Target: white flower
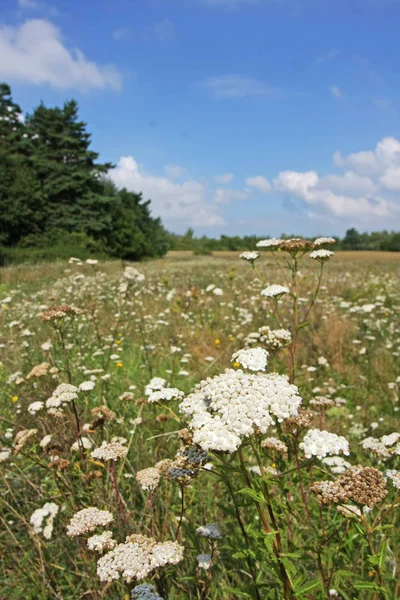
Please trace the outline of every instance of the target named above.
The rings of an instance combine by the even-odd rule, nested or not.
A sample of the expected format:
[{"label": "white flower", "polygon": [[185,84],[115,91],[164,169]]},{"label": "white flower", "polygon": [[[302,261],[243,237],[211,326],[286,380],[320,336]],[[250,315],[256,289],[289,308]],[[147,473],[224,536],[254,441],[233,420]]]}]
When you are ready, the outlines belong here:
[{"label": "white flower", "polygon": [[385,474],[390,480],[391,478],[392,483],[395,488],[400,489],[400,471],[394,470],[387,470]]},{"label": "white flower", "polygon": [[39,444],[42,449],[46,448],[50,443],[52,439],[52,434],[46,434],[42,439]]},{"label": "white flower", "polygon": [[83,509],[78,512],[72,517],[68,526],[67,527],[67,534],[70,538],[94,531],[98,526],[105,527],[115,519],[109,511],[100,509],[93,507],[89,508]]},{"label": "white flower", "polygon": [[79,391],[89,391],[93,390],[95,386],[95,382],[91,381],[83,381],[79,386]]},{"label": "white flower", "polygon": [[35,533],[42,533],[46,539],[51,539],[53,530],[53,523],[54,519],[58,512],[59,508],[57,504],[51,502],[49,503],[45,503],[42,508],[36,509],[30,518],[30,522],[32,525]]},{"label": "white flower", "polygon": [[215,450],[233,452],[241,445],[243,437],[252,436],[256,430],[265,434],[271,425],[298,414],[298,409],[301,403],[297,387],[288,383],[287,378],[277,374],[246,374],[241,370],[228,370],[222,374],[199,383],[198,389],[188,396],[180,405],[180,411],[190,418],[189,426],[194,432],[193,441],[205,450]]},{"label": "white flower", "polygon": [[139,484],[143,490],[154,491],[158,485],[160,479],[161,473],[156,467],[151,467],[138,471],[136,474],[136,479]]},{"label": "white flower", "polygon": [[253,348],[249,349],[242,349],[236,352],[232,356],[232,362],[237,362],[247,369],[254,371],[265,371],[269,354],[267,351],[262,348]]},{"label": "white flower", "polygon": [[10,450],[6,448],[2,448],[0,452],[0,463],[7,461],[11,454],[11,450]]},{"label": "white flower", "polygon": [[316,456],[321,459],[329,455],[339,455],[342,451],[344,455],[349,455],[349,444],[345,437],[337,435],[324,430],[314,429],[310,429],[305,436],[299,447],[303,450],[306,457],[309,458]]},{"label": "white flower", "polygon": [[113,539],[113,533],[109,531],[105,531],[99,535],[94,535],[89,538],[87,542],[87,545],[90,550],[99,552],[103,553],[106,550],[110,550],[114,548],[118,543]]},{"label": "white flower", "polygon": [[181,399],[185,396],[183,392],[176,388],[164,388],[161,390],[152,392],[148,398],[148,403],[153,403],[158,402],[164,400],[169,401],[173,399]]},{"label": "white flower", "polygon": [[35,415],[38,411],[42,410],[44,406],[44,403],[41,401],[35,401],[29,405],[27,410],[31,415]]},{"label": "white flower", "polygon": [[59,385],[53,393],[51,397],[46,401],[46,408],[58,408],[62,405],[68,403],[77,398],[78,394],[78,388],[70,384],[63,383]]},{"label": "white flower", "polygon": [[334,257],[334,252],[331,251],[326,249],[322,249],[318,250],[315,250],[309,254],[310,258],[321,261],[324,261],[330,259],[333,255]]},{"label": "white flower", "polygon": [[92,457],[106,462],[111,461],[117,461],[118,459],[126,456],[128,452],[128,448],[123,445],[117,441],[111,442],[103,441],[101,446],[92,451],[91,454]]},{"label": "white flower", "polygon": [[96,259],[87,259],[85,262],[90,265],[94,265],[98,264],[99,261]]},{"label": "white flower", "polygon": [[124,278],[130,281],[135,281],[140,282],[145,280],[145,276],[135,268],[130,266],[126,266],[123,273],[123,278]]},{"label": "white flower", "polygon": [[289,289],[288,287],[275,284],[269,286],[261,291],[261,295],[269,298],[273,298],[278,297],[284,294],[289,293]]},{"label": "white flower", "polygon": [[259,258],[260,254],[259,252],[255,251],[247,251],[240,254],[239,257],[240,258],[249,262],[253,263]]},{"label": "white flower", "polygon": [[282,239],[270,238],[272,239],[267,239],[259,241],[256,245],[257,247],[262,248],[274,248],[279,247],[283,240]]},{"label": "white flower", "polygon": [[88,438],[83,436],[82,435],[80,439],[81,441],[81,445],[78,439],[71,447],[71,451],[80,451],[82,446],[83,446],[84,449],[91,449],[93,445],[92,441]]},{"label": "white flower", "polygon": [[218,525],[216,524],[206,524],[208,525],[201,526],[196,529],[196,533],[202,537],[203,537],[214,540],[218,540],[222,538],[222,534],[220,529]]},{"label": "white flower", "polygon": [[340,474],[342,473],[351,467],[350,463],[340,456],[327,456],[320,461],[324,464],[327,465],[331,472],[335,474]]},{"label": "white flower", "polygon": [[199,554],[197,557],[198,567],[207,570],[212,566],[212,559],[210,554]]},{"label": "white flower", "polygon": [[166,380],[164,378],[158,377],[153,377],[150,381],[146,386],[145,391],[145,396],[149,396],[152,392],[160,390],[164,388],[166,384]]},{"label": "white flower", "polygon": [[314,240],[314,246],[317,246],[334,244],[336,241],[334,238],[330,237],[320,237]]},{"label": "white flower", "polygon": [[220,288],[215,287],[213,290],[213,294],[217,296],[222,296],[223,294],[223,290]]}]

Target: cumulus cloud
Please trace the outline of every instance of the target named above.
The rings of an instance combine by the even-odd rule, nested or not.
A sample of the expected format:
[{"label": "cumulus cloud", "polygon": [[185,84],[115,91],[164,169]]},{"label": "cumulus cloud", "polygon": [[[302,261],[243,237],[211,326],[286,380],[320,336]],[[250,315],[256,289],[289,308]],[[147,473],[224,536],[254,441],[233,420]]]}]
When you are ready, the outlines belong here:
[{"label": "cumulus cloud", "polygon": [[228,184],[232,182],[234,178],[234,175],[231,173],[227,173],[215,176],[214,175],[214,179],[217,183],[222,184]]},{"label": "cumulus cloud", "polygon": [[269,181],[265,177],[261,176],[257,176],[253,177],[248,177],[246,180],[246,184],[251,187],[253,187],[259,191],[265,193],[269,193],[271,190],[271,185]]},{"label": "cumulus cloud", "polygon": [[121,157],[116,168],[110,171],[109,176],[119,188],[125,187],[129,190],[136,192],[142,192],[145,199],[151,199],[151,208],[154,215],[161,217],[166,226],[175,229],[181,229],[188,226],[207,227],[224,226],[224,220],[216,206],[206,201],[206,188],[204,184],[194,180],[189,180],[179,184],[166,177],[162,177],[147,173],[141,168],[132,156]]},{"label": "cumulus cloud", "polygon": [[168,178],[173,179],[178,179],[186,175],[187,173],[185,168],[181,166],[172,164],[169,164],[165,165],[164,170]]},{"label": "cumulus cloud", "polygon": [[218,98],[239,98],[255,96],[263,96],[274,97],[279,94],[279,89],[270,86],[261,80],[237,75],[224,75],[206,79],[202,84],[202,86],[208,88],[211,92],[213,97]]},{"label": "cumulus cloud", "polygon": [[60,30],[50,22],[44,19],[32,19],[19,26],[0,26],[0,78],[11,82],[16,81],[35,85],[46,84],[59,89],[76,89],[81,90],[100,89],[109,87],[119,90],[122,85],[122,76],[114,66],[99,65],[87,59],[78,48],[69,49],[64,45]]},{"label": "cumulus cloud", "polygon": [[332,174],[320,178],[316,171],[299,172],[295,171],[281,171],[273,181],[274,189],[284,194],[300,198],[313,209],[310,214],[317,219],[318,209],[339,218],[352,217],[365,221],[378,218],[387,220],[400,215],[400,205],[395,194],[400,188],[400,142],[393,137],[382,138],[374,150],[358,152],[344,156],[338,151],[334,156],[334,162],[336,166],[347,169],[342,175]]}]

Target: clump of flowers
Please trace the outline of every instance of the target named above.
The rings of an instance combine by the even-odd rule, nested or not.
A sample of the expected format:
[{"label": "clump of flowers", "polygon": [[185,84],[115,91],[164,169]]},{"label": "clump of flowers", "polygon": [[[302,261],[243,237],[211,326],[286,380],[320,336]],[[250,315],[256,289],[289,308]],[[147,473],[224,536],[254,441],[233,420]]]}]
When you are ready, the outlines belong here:
[{"label": "clump of flowers", "polygon": [[46,400],[46,408],[60,408],[62,405],[67,404],[75,400],[78,396],[78,388],[71,384],[63,383],[58,386],[54,391],[51,397]]},{"label": "clump of flowers", "polygon": [[378,470],[372,467],[364,467],[360,465],[354,466],[342,473],[335,481],[325,482],[317,482],[311,487],[311,491],[315,493],[320,504],[342,503],[346,503],[351,500],[357,504],[372,508],[378,503],[384,499],[387,494],[386,481],[382,473]]},{"label": "clump of flowers", "polygon": [[41,321],[46,322],[54,322],[65,319],[67,317],[73,317],[81,315],[83,311],[76,307],[64,304],[65,305],[58,305],[50,306],[47,310],[42,313],[41,317]]},{"label": "clump of flowers", "polygon": [[161,596],[157,593],[153,585],[149,584],[141,584],[134,587],[131,594],[131,600],[163,600]]},{"label": "clump of flowers", "polygon": [[247,260],[246,261],[251,263],[252,264],[260,257],[260,253],[256,251],[247,251],[242,253],[241,253],[239,257],[243,260]]},{"label": "clump of flowers", "polygon": [[299,446],[303,450],[306,457],[309,458],[315,456],[321,459],[329,455],[338,455],[342,453],[349,456],[349,444],[345,437],[334,434],[324,430],[314,429],[310,429]]},{"label": "clump of flowers", "polygon": [[121,458],[126,456],[128,452],[128,448],[124,445],[117,441],[111,442],[103,441],[101,447],[97,448],[90,453],[93,458],[99,459],[105,462],[114,461],[114,462]]},{"label": "clump of flowers", "polygon": [[205,450],[218,450],[233,453],[241,444],[242,438],[253,435],[257,431],[265,434],[271,425],[297,415],[302,400],[298,393],[297,387],[288,383],[287,378],[277,374],[261,375],[246,374],[240,370],[228,370],[222,374],[200,383],[197,390],[188,396],[180,405],[180,411],[190,418],[189,426],[193,433],[193,442]]},{"label": "clump of flowers", "polygon": [[276,284],[274,284],[265,288],[261,291],[261,295],[273,299],[278,298],[285,294],[289,293],[289,289],[288,287]]},{"label": "clump of flowers", "polygon": [[216,524],[209,524],[198,527],[195,532],[202,537],[212,540],[217,540],[222,539],[222,533],[218,525]]},{"label": "clump of flowers", "polygon": [[310,258],[320,261],[324,261],[328,260],[334,256],[334,252],[331,251],[326,249],[318,249],[320,250],[315,250],[309,254]]},{"label": "clump of flowers", "polygon": [[139,471],[136,474],[136,479],[139,484],[143,490],[154,491],[157,487],[159,483],[161,474],[159,469],[155,467],[150,467]]},{"label": "clump of flowers", "polygon": [[101,510],[95,507],[91,507],[80,510],[72,517],[68,526],[67,527],[67,535],[70,537],[74,537],[92,532],[98,527],[104,527],[111,523],[114,519],[113,515],[108,510]]},{"label": "clump of flowers", "polygon": [[153,571],[168,564],[177,564],[183,559],[184,549],[178,542],[156,542],[155,539],[140,535],[133,535],[126,538],[126,542],[118,545],[98,560],[97,565],[97,573],[101,581],[111,582],[122,577],[128,584],[135,579],[139,580],[145,578]]},{"label": "clump of flowers", "polygon": [[30,522],[33,527],[34,531],[38,534],[42,534],[45,539],[51,539],[53,531],[53,525],[54,519],[57,514],[59,509],[58,505],[53,502],[49,502],[44,504],[42,508],[36,509],[33,513],[30,518]]},{"label": "clump of flowers", "polygon": [[265,371],[266,369],[269,353],[262,348],[252,348],[248,349],[242,349],[236,352],[232,356],[232,362],[236,362],[246,369],[253,371]]},{"label": "clump of flowers", "polygon": [[32,428],[34,429],[25,429],[20,431],[15,435],[14,440],[14,453],[17,454],[19,453],[28,441],[31,438],[37,434],[38,430],[39,429]]},{"label": "clump of flowers", "polygon": [[181,399],[185,396],[183,392],[176,388],[163,388],[160,390],[151,392],[148,397],[148,402],[153,403],[163,401],[169,401],[175,399]]},{"label": "clump of flowers", "polygon": [[113,533],[109,531],[105,531],[101,534],[92,536],[88,539],[87,544],[89,550],[98,552],[103,554],[107,550],[113,549],[117,544],[116,540],[113,537]]}]

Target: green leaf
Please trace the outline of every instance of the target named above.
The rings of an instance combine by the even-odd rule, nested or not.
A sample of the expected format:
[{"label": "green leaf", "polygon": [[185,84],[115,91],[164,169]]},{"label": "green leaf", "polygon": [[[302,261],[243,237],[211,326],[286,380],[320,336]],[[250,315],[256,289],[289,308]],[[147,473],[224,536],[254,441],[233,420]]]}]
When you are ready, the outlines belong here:
[{"label": "green leaf", "polygon": [[320,587],[321,587],[321,581],[319,580],[315,580],[310,582],[300,589],[295,589],[295,594],[298,596],[303,595],[307,593]]},{"label": "green leaf", "polygon": [[247,496],[251,498],[255,501],[259,503],[265,503],[265,501],[264,497],[261,492],[257,492],[252,488],[246,487],[241,489],[238,493]]}]

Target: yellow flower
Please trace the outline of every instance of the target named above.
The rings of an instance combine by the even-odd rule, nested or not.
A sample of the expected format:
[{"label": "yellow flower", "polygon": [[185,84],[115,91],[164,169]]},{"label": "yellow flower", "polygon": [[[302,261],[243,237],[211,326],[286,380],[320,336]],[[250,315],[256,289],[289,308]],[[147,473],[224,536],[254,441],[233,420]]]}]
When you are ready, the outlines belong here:
[{"label": "yellow flower", "polygon": [[116,365],[119,369],[120,368],[123,366],[123,363],[121,362],[117,362]]},{"label": "yellow flower", "polygon": [[7,304],[3,304],[2,307],[3,309],[7,309],[8,308]]},{"label": "yellow flower", "polygon": [[118,345],[121,344],[121,340],[116,340],[116,344]]},{"label": "yellow flower", "polygon": [[13,403],[17,402],[19,398],[18,396],[13,396],[11,399]]},{"label": "yellow flower", "polygon": [[238,368],[240,367],[240,363],[236,362],[234,362],[233,365],[234,368]]},{"label": "yellow flower", "polygon": [[217,346],[221,344],[221,341],[219,339],[215,339],[215,343]]},{"label": "yellow flower", "polygon": [[275,468],[276,468],[276,463],[272,463],[272,467]]},{"label": "yellow flower", "polygon": [[230,336],[229,340],[233,342],[235,338],[232,336]]}]

